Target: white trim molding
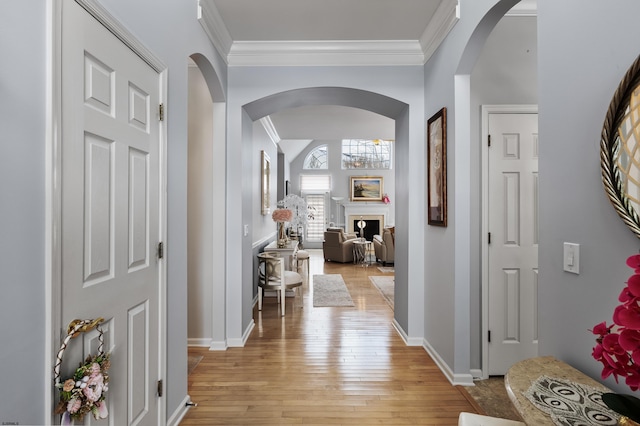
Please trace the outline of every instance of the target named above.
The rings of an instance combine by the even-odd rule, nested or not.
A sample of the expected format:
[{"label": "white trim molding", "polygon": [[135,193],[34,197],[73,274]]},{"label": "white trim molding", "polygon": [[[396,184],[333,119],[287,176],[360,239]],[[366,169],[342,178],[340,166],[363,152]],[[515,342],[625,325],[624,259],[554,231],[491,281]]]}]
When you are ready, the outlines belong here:
[{"label": "white trim molding", "polygon": [[424,54],[418,41],[388,40],[370,40],[356,41],[336,40],[334,41],[238,41],[234,42],[227,57],[228,66],[368,66],[391,65],[424,65]]},{"label": "white trim molding", "polygon": [[210,40],[229,66],[401,66],[424,65],[448,34],[460,17],[459,1],[442,1],[419,40],[371,40],[257,41],[234,41],[231,36],[218,9],[213,0],[199,0],[198,19]]},{"label": "white trim molding", "polygon": [[443,2],[440,3],[433,17],[427,26],[420,40],[420,44],[423,51],[423,65],[427,61],[436,50],[438,46],[442,43],[451,30],[460,19],[460,10],[458,2]]},{"label": "white trim molding", "polygon": [[230,347],[244,347],[251,333],[255,327],[255,322],[252,318],[251,322],[244,332],[242,337],[239,339],[236,338],[228,339],[227,346]]},{"label": "white trim molding", "polygon": [[426,339],[423,342],[423,347],[427,352],[436,364],[453,386],[459,385],[464,386],[474,386],[473,379],[473,375],[470,373],[466,374],[454,373],[447,364],[440,356],[436,350],[430,345]]}]

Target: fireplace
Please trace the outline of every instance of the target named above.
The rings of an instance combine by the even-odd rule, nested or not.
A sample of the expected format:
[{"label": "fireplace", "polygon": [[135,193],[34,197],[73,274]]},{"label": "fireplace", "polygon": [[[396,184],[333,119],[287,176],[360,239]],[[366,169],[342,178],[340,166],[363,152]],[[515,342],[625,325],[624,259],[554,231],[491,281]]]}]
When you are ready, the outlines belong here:
[{"label": "fireplace", "polygon": [[387,223],[387,219],[389,211],[389,206],[382,203],[351,202],[351,203],[344,203],[346,231],[358,233],[359,229],[357,223],[361,218],[367,223],[364,229],[365,239],[371,241],[374,234],[380,234]]},{"label": "fireplace", "polygon": [[[363,217],[362,219],[358,218],[353,220],[352,226],[355,232],[357,232],[359,237],[363,237],[368,241],[372,241],[375,234],[380,234],[381,224],[382,221],[380,217],[370,218],[366,219]],[[360,235],[359,221],[363,220],[365,226],[364,226],[362,230],[364,235]]]}]

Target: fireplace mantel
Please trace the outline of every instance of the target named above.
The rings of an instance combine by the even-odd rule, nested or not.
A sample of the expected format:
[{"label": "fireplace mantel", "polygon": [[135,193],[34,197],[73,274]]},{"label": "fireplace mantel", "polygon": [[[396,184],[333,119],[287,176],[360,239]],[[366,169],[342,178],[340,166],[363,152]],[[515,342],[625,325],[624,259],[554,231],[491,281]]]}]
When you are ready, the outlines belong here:
[{"label": "fireplace mantel", "polygon": [[381,228],[388,223],[389,205],[379,202],[370,203],[366,202],[349,202],[343,204],[344,210],[344,222],[346,226],[346,230],[350,232],[354,231],[350,227],[350,222],[349,218],[353,216],[382,216],[383,222]]}]

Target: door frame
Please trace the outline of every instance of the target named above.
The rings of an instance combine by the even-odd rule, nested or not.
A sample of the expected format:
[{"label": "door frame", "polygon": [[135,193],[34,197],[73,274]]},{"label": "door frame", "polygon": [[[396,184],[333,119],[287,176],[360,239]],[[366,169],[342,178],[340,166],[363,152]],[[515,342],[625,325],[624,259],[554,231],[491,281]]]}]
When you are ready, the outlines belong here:
[{"label": "door frame", "polygon": [[488,209],[489,189],[489,148],[488,144],[489,130],[489,115],[494,114],[538,114],[538,105],[532,104],[528,104],[518,105],[514,104],[494,105],[481,105],[482,114],[481,121],[481,180],[482,184],[481,195],[481,309],[481,334],[480,338],[481,346],[481,378],[486,379],[490,376],[488,375],[489,355],[488,345],[489,315],[488,308],[489,298],[489,260],[488,251],[489,213]]},{"label": "door frame", "polygon": [[[62,128],[62,4],[69,0],[53,0],[47,3],[47,31],[49,36],[47,41],[46,78],[46,94],[45,187],[45,317],[48,321],[44,328],[45,336],[44,366],[46,372],[52,373],[61,339],[66,335],[66,325],[61,324],[62,302],[62,249],[61,245],[62,201],[61,185],[62,157],[61,152]],[[167,67],[148,49],[141,43],[101,5],[95,0],[74,0],[84,9],[154,70],[158,73],[159,81],[160,102],[166,106],[168,87]],[[159,325],[158,336],[160,349],[159,360],[159,371],[155,373],[166,382],[167,372],[166,360],[167,356],[167,306],[166,259],[159,259]],[[167,233],[167,127],[166,119],[159,121],[159,170],[160,174],[159,191],[160,208],[159,217],[159,228],[160,240],[166,243]],[[53,413],[55,390],[51,374],[45,374],[42,388],[44,392],[44,424],[58,424]],[[166,396],[158,400],[158,417],[161,426],[166,424]]]}]

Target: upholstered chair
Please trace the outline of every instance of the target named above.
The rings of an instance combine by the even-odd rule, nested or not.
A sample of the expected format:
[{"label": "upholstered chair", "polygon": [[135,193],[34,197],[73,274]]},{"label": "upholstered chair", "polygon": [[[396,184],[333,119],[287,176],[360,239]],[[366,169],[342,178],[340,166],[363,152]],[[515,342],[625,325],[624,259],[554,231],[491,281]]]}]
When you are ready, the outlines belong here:
[{"label": "upholstered chair", "polygon": [[325,261],[330,261],[344,263],[353,262],[353,242],[357,240],[357,236],[352,233],[345,233],[342,228],[329,228],[324,232],[323,251]]},{"label": "upholstered chair", "polygon": [[[279,252],[263,252],[258,254],[258,310],[262,311],[263,298],[265,290],[275,290],[278,296],[281,307],[281,315],[285,316],[285,304],[286,290],[299,288],[302,293],[303,278],[299,273],[285,269],[285,259]],[[303,295],[301,292],[300,298],[303,304]]]},{"label": "upholstered chair", "polygon": [[385,266],[389,263],[393,264],[394,262],[395,247],[394,234],[394,228],[384,228],[382,234],[383,235],[376,234],[373,238],[373,243],[376,260],[380,262]]}]

